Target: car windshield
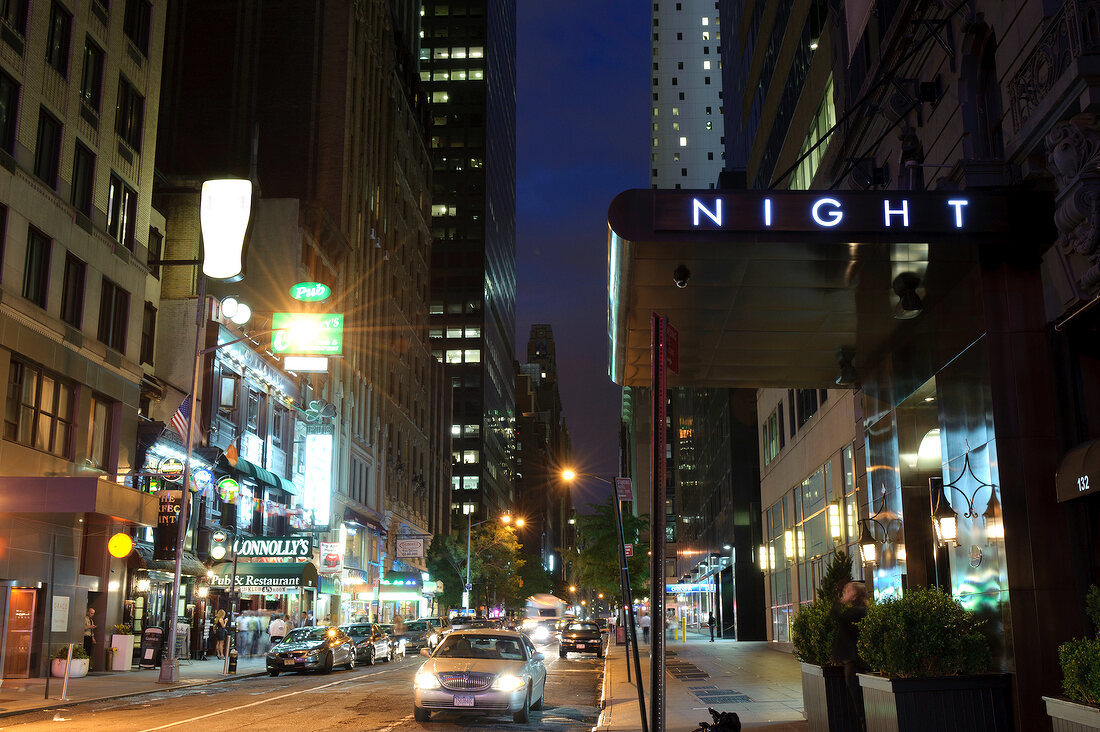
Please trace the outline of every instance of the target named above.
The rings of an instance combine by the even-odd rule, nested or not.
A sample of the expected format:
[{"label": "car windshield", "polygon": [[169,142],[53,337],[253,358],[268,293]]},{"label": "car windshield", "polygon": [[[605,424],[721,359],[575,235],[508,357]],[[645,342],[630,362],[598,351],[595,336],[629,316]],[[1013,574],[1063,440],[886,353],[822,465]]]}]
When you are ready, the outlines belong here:
[{"label": "car windshield", "polygon": [[433,657],[503,660],[527,660],[523,642],[517,638],[481,635],[451,635],[441,645]]},{"label": "car windshield", "polygon": [[303,628],[292,630],[283,640],[284,643],[297,643],[313,641],[321,641],[326,639],[329,629],[322,627],[311,627],[309,628]]},{"label": "car windshield", "polygon": [[427,629],[427,623],[424,621],[414,621],[406,624],[407,630],[412,631],[423,631]]},{"label": "car windshield", "polygon": [[569,624],[566,629],[568,631],[592,631],[599,630],[598,626],[593,623],[575,622]]},{"label": "car windshield", "polygon": [[353,625],[341,626],[342,630],[350,635],[365,636],[371,634],[371,625]]}]

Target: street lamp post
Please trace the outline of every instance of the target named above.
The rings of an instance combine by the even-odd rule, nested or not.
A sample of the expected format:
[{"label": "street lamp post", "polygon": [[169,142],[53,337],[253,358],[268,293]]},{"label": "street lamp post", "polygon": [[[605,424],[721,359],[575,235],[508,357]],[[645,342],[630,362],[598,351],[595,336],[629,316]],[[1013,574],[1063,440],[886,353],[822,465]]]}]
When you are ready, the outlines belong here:
[{"label": "street lamp post", "polygon": [[[633,647],[633,659],[635,668],[641,725],[643,732],[648,732],[649,728],[647,719],[643,688],[640,673],[640,663],[628,568],[625,549],[625,539],[620,501],[613,480],[589,473],[578,473],[570,469],[562,471],[562,477],[569,482],[580,476],[591,477],[606,483],[611,489],[612,502],[615,509],[617,530],[619,545],[618,553],[620,568],[620,579],[624,612],[629,630],[628,644]],[[629,658],[628,660],[628,679],[629,677]],[[599,597],[603,597],[602,592]]]},{"label": "street lamp post", "polygon": [[[467,541],[466,573],[462,604],[464,610],[469,610],[469,594],[472,587],[470,579],[471,541],[472,528],[492,521],[494,519],[485,519],[479,522],[471,523],[472,519],[472,512],[467,513],[468,522]],[[498,519],[505,524],[509,524],[512,520],[511,514],[505,514]],[[521,528],[524,524],[524,520],[521,517],[516,520],[516,525]]]},{"label": "street lamp post", "polygon": [[168,657],[162,662],[158,682],[173,683],[179,680],[176,662],[176,635],[178,600],[182,576],[182,559],[186,535],[190,502],[190,474],[200,363],[205,351],[202,347],[206,278],[227,279],[238,276],[243,268],[243,248],[251,214],[252,186],[251,181],[238,179],[206,180],[202,186],[200,202],[200,219],[203,242],[203,259],[190,261],[162,261],[158,264],[175,264],[202,265],[202,270],[198,275],[195,342],[189,412],[187,416],[186,456],[183,468],[181,506],[177,529],[173,582],[169,589],[167,608]]}]

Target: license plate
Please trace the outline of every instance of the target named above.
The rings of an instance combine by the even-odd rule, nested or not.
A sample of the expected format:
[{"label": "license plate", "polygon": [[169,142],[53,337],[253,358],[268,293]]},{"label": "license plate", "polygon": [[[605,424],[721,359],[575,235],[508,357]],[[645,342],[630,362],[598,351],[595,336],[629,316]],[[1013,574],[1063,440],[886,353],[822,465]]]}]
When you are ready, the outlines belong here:
[{"label": "license plate", "polygon": [[295,660],[291,659],[284,659],[284,666],[291,666],[295,665]]},{"label": "license plate", "polygon": [[457,695],[454,698],[454,706],[459,707],[474,707],[474,696],[470,695],[465,695],[461,696]]}]

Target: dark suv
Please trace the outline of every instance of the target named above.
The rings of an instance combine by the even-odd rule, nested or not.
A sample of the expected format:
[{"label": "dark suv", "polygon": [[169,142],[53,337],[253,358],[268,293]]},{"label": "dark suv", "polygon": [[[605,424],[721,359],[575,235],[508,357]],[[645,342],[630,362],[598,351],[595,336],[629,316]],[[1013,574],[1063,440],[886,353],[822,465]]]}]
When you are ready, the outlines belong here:
[{"label": "dark suv", "polygon": [[418,650],[424,648],[433,650],[444,637],[451,632],[453,628],[451,623],[447,618],[429,617],[405,622],[406,630],[404,635],[407,650]]}]

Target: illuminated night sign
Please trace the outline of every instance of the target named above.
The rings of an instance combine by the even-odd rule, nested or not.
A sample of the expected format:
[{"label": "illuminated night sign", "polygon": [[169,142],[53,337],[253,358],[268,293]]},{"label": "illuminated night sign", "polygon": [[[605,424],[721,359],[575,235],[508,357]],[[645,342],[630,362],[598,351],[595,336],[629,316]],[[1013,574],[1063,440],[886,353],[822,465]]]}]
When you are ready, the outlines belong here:
[{"label": "illuminated night sign", "polygon": [[708,582],[681,583],[673,584],[666,584],[666,594],[685,594],[711,592],[715,592],[715,585],[713,581]]},{"label": "illuminated night sign", "polygon": [[742,232],[764,235],[791,232],[818,232],[854,237],[861,235],[905,241],[914,235],[986,233],[1019,234],[1020,219],[1030,211],[1036,217],[1045,209],[1038,198],[1014,197],[978,191],[953,191],[935,192],[890,190],[884,191],[659,191],[651,192],[653,231]]},{"label": "illuminated night sign", "polygon": [[340,313],[333,314],[305,313],[273,313],[272,353],[277,354],[312,355],[340,355],[342,350],[344,315]]},{"label": "illuminated night sign", "polygon": [[317,282],[303,282],[293,285],[290,289],[290,294],[293,299],[304,302],[317,302],[326,300],[331,294],[331,290],[327,285]]},{"label": "illuminated night sign", "polygon": [[330,509],[332,477],[333,434],[311,433],[306,435],[305,448],[305,465],[303,505],[313,512],[315,525],[328,526],[330,519]]},{"label": "illuminated night sign", "polygon": [[274,537],[261,537],[242,535],[233,542],[233,550],[237,555],[247,557],[300,558],[310,558],[312,553],[312,537],[308,535],[302,536]]}]

